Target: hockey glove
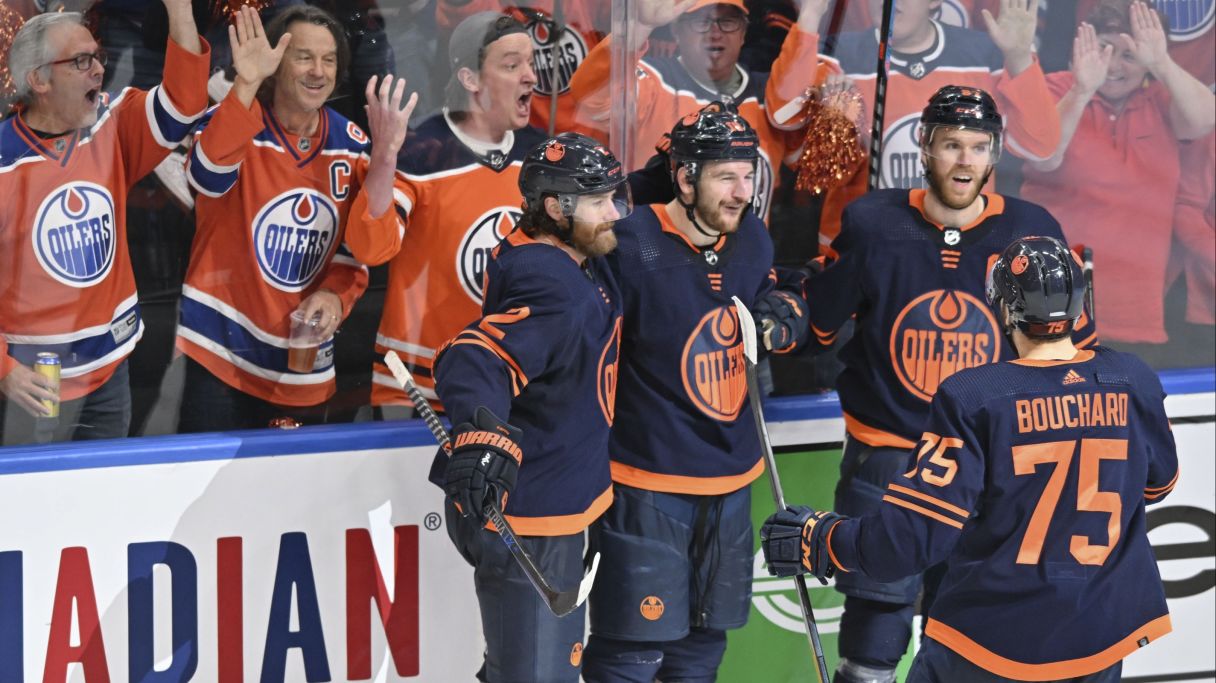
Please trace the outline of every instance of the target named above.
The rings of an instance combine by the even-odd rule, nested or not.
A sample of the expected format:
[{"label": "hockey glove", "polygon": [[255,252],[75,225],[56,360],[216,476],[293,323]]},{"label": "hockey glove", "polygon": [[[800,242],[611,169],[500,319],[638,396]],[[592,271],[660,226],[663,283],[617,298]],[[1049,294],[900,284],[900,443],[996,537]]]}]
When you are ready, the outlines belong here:
[{"label": "hockey glove", "polygon": [[479,407],[475,413],[472,423],[462,423],[453,431],[454,441],[445,472],[444,490],[460,508],[463,516],[473,519],[478,525],[484,525],[486,518],[484,509],[492,501],[497,501],[500,511],[505,509],[508,495],[515,485],[522,456],[518,442],[522,434],[520,429],[501,421],[486,407]]},{"label": "hockey glove", "polygon": [[779,290],[774,290],[756,302],[753,308],[753,316],[761,337],[760,341],[766,349],[778,353],[791,351],[809,332],[809,317],[806,302],[800,297],[790,292]]},{"label": "hockey glove", "polygon": [[791,506],[770,516],[761,527],[762,548],[770,574],[777,576],[792,576],[803,573],[810,573],[826,585],[826,580],[834,574],[835,568],[829,557],[827,538],[830,531],[843,517],[831,511],[815,512],[805,506]]}]

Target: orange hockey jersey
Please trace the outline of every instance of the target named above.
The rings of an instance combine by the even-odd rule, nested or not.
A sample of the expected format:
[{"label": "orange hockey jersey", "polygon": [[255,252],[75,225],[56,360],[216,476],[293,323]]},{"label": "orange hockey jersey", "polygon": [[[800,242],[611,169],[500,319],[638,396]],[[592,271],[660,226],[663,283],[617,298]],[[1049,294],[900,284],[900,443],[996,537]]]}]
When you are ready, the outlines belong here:
[{"label": "orange hockey jersey", "polygon": [[[919,118],[930,96],[945,85],[967,85],[987,90],[994,96],[1006,121],[1005,149],[1023,158],[1040,159],[1051,156],[1060,138],[1059,117],[1038,61],[1015,77],[1004,72],[1003,55],[986,33],[933,22],[938,37],[925,53],[912,55],[890,52],[883,132],[881,171],[878,188],[920,188],[924,182],[919,149]],[[853,80],[864,100],[864,136],[867,149],[876,82],[877,31],[869,30],[830,37],[822,48],[823,59],[833,64]],[[840,230],[840,219],[844,206],[867,191],[868,165],[861,166],[845,186],[826,192],[820,223],[820,248],[825,251]],[[794,125],[802,103],[797,100],[770,101],[776,125]],[[994,180],[990,180],[985,191],[992,191]]]},{"label": "orange hockey jersey", "polygon": [[[508,134],[500,148],[478,153],[473,148],[477,143],[457,134],[444,112],[431,117],[410,132],[398,160],[397,203],[407,217],[405,230],[387,230],[357,222],[348,226],[346,238],[354,257],[366,264],[377,265],[391,260],[383,314],[376,340],[377,356],[394,349],[411,370],[424,396],[435,402],[432,362],[437,349],[481,314],[484,274],[492,249],[510,232],[521,214],[522,201],[518,186],[519,170],[525,153],[545,138],[538,129],[527,127]],[[378,361],[373,368],[372,405],[412,405],[387,368]]]},{"label": "orange hockey jersey", "polygon": [[367,268],[353,258],[342,240],[348,222],[367,222],[369,230],[397,232],[401,223],[396,211],[387,211],[378,220],[368,216],[361,186],[368,164],[369,140],[361,129],[329,108],[322,108],[317,132],[309,138],[286,133],[272,113],[256,102],[248,110],[232,93],[205,117],[195,137],[187,167],[188,179],[197,192],[196,231],[183,291],[176,347],[230,386],[265,401],[290,406],[317,405],[335,393],[333,339],[323,342],[312,372],[296,373],[287,368],[290,316],[303,300],[321,288],[339,295],[345,315],[367,286]]},{"label": "orange hockey jersey", "polygon": [[[607,34],[611,21],[611,2],[592,0],[525,0],[515,3],[508,0],[469,0],[459,5],[441,0],[436,8],[436,20],[440,27],[451,31],[465,18],[479,12],[488,11],[501,12],[514,17],[525,26],[533,45],[533,66],[537,79],[532,102],[531,124],[543,130],[548,130],[551,110],[551,98],[557,93],[557,110],[555,132],[580,132],[602,138],[604,134],[586,121],[576,120],[574,98],[570,92],[570,79],[589,53]],[[555,7],[558,3],[562,7],[561,28],[555,31]],[[556,61],[556,80],[552,77]]]},{"label": "orange hockey jersey", "polygon": [[[767,221],[774,189],[779,180],[778,170],[790,150],[785,132],[772,124],[767,107],[774,100],[789,102],[815,82],[822,80],[826,73],[820,66],[817,55],[818,36],[795,29],[788,34],[770,74],[751,72],[736,64],[743,78],[738,90],[729,94],[743,117],[755,128],[760,139],[761,162],[757,167],[756,190],[758,214]],[[654,154],[655,146],[680,118],[724,97],[693,78],[684,68],[677,57],[645,57],[638,61],[636,115],[631,129],[632,165],[638,169]],[[612,97],[610,90],[611,40],[609,36],[594,49],[572,80],[571,90],[579,106],[578,115],[606,124]]]},{"label": "orange hockey jersey", "polygon": [[146,92],[129,88],[101,107],[95,125],[49,139],[41,139],[18,114],[0,124],[0,268],[0,378],[18,364],[31,365],[39,352],[57,352],[62,364],[60,398],[67,401],[89,394],[111,377],[117,364],[129,355],[144,331],[127,244],[125,207],[129,189],[168,155],[186,136],[205,109],[209,49],[204,41],[202,55],[194,55],[169,41],[163,83]]}]

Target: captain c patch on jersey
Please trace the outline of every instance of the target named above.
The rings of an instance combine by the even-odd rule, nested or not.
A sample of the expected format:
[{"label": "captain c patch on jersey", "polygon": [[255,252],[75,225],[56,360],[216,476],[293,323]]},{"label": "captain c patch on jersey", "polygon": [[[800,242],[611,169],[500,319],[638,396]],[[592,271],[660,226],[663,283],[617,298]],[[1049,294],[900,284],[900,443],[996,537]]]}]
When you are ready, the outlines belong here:
[{"label": "captain c patch on jersey", "polygon": [[960,370],[997,361],[1000,351],[999,328],[988,307],[973,295],[957,290],[934,290],[915,298],[900,312],[891,328],[890,354],[896,375],[908,393],[927,402],[931,400],[941,382]]},{"label": "captain c patch on jersey", "polygon": [[681,370],[684,388],[690,399],[706,415],[718,421],[731,421],[737,418],[747,394],[744,358],[737,315],[733,307],[723,306],[712,310],[704,316],[689,336],[682,355]]},{"label": "captain c patch on jersey", "polygon": [[49,275],[59,282],[72,287],[83,288],[95,285],[106,277],[114,262],[116,239],[113,199],[107,189],[97,184],[85,182],[71,182],[52,190],[40,206],[35,216],[33,245],[38,262]]},{"label": "captain c patch on jersey", "polygon": [[270,200],[257,214],[252,225],[254,250],[262,276],[272,286],[285,292],[298,292],[308,286],[328,261],[329,256],[334,247],[338,221],[336,207],[327,197],[311,189],[297,188],[283,193]]}]

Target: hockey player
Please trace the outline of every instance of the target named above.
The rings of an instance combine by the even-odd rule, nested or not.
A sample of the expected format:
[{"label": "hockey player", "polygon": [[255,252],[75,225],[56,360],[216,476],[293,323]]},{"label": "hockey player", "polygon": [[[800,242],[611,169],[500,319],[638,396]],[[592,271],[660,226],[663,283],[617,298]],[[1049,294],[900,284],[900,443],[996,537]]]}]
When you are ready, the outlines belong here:
[{"label": "hockey player", "polygon": [[[840,257],[805,283],[814,340],[824,347],[831,346],[840,327],[855,316],[856,330],[839,355],[845,368],[836,381],[848,433],[834,503],[841,514],[858,515],[877,509],[886,483],[903,470],[906,454],[921,433],[930,401],[943,379],[964,368],[991,363],[1013,354],[1002,338],[998,322],[984,306],[982,283],[989,264],[1013,239],[1033,234],[1063,239],[1059,224],[1041,207],[997,194],[982,192],[1002,147],[1003,123],[992,96],[973,87],[946,86],[933,95],[921,116],[920,160],[928,189],[881,189],[856,200],[845,211],[841,232],[831,247]],[[913,608],[921,583],[918,576],[886,583],[851,572],[837,577],[836,588],[846,595],[839,642],[841,660],[837,681],[893,681],[898,662],[908,646]],[[1073,334],[1083,347],[1093,342],[1093,321],[1086,315]]]},{"label": "hockey player", "polygon": [[[392,348],[403,358],[427,399],[436,400],[431,366],[437,348],[480,314],[484,273],[492,250],[511,230],[520,216],[518,189],[519,168],[525,153],[545,138],[539,130],[528,126],[535,75],[532,68],[532,44],[522,25],[510,17],[485,11],[465,19],[455,31],[449,49],[453,74],[444,111],[422,122],[409,136],[398,158],[397,203],[406,216],[405,229],[375,230],[370,225],[351,225],[346,237],[354,258],[371,266],[390,261],[384,309],[376,341],[377,356]],[[372,403],[389,416],[406,416],[409,411],[393,410],[389,406],[410,406],[409,400],[383,364],[374,364]]]},{"label": "hockey player", "polygon": [[[749,611],[753,548],[749,486],[764,468],[748,400],[740,328],[731,297],[738,296],[751,307],[773,295],[773,248],[763,222],[751,211],[760,141],[746,120],[717,101],[679,121],[670,134],[671,179],[678,197],[669,203],[641,207],[618,227],[619,248],[607,257],[621,289],[624,321],[616,422],[611,437],[613,505],[592,530],[603,559],[590,600],[591,632],[583,675],[589,683],[665,680],[713,680],[726,647],[726,630],[744,626]],[[786,337],[776,343],[778,349],[793,344]]]},{"label": "hockey player", "polygon": [[[631,126],[632,163],[639,168],[650,158],[656,145],[678,119],[695,112],[712,101],[731,100],[760,138],[760,159],[756,174],[757,213],[766,220],[778,175],[788,151],[784,133],[770,123],[767,105],[772,101],[790,102],[817,79],[817,37],[815,25],[799,19],[769,73],[749,72],[737,63],[747,23],[747,10],[743,0],[640,0],[636,3],[638,17],[631,36],[630,52],[638,54],[638,74],[636,86],[636,114]],[[573,78],[570,88],[579,106],[578,117],[606,122],[613,96],[608,87],[611,68],[611,36],[594,48]],[[646,41],[655,28],[670,24],[678,46],[678,54],[670,57],[644,56]],[[814,8],[821,0],[801,0],[802,13],[818,21]]]},{"label": "hockey player", "polygon": [[[932,17],[943,0],[901,0],[893,17],[886,93],[881,172],[877,188],[906,188],[921,187],[919,140],[917,128],[921,104],[929,94],[948,84],[980,88],[993,93],[1006,113],[1009,128],[1003,141],[1007,149],[1020,158],[1041,159],[1052,154],[1060,138],[1060,124],[1043,73],[1034,52],[1038,0],[1009,0],[1003,3],[998,17],[984,10],[987,33],[946,25]],[[863,121],[868,128],[873,112],[878,26],[869,29],[827,37],[822,49],[822,58],[853,79],[865,102]],[[846,205],[866,191],[869,166],[860,166],[845,185],[827,191],[820,222],[820,245],[822,253],[839,232],[841,214]],[[801,99],[783,100],[778,92],[769,103],[775,126],[800,127]],[[814,3],[822,18],[828,3]],[[820,18],[807,19],[812,27],[819,25]]]},{"label": "hockey player", "polygon": [[[342,25],[321,9],[304,5],[287,8],[264,30],[255,10],[242,7],[230,31],[236,80],[226,99],[205,117],[189,156],[188,178],[198,193],[196,234],[182,296],[176,347],[188,357],[179,432],[264,427],[277,416],[312,417],[305,408],[324,403],[335,391],[332,335],[367,285],[367,270],[352,257],[342,238],[348,223],[364,223],[368,231],[397,232],[401,222],[392,204],[395,165],[415,96],[402,106],[404,83],[386,76],[377,89],[375,76],[366,86],[374,148],[360,128],[324,105],[348,67],[349,53]],[[317,338],[324,339],[311,370],[289,369],[289,340],[292,312],[318,322]]]},{"label": "hockey player", "polygon": [[[184,139],[205,108],[209,49],[197,34],[189,0],[163,0],[170,18],[164,82],[147,92],[127,88],[112,101],[100,91],[106,56],[76,12],[33,16],[15,36],[7,58],[17,89],[18,113],[0,123],[0,245],[6,257],[0,276],[0,388],[6,399],[3,442],[126,437],[132,412],[126,360],[144,331],[127,247],[126,206],[128,190]],[[58,387],[29,368],[41,352],[58,354],[62,381]],[[60,399],[58,423],[33,418],[48,414],[42,401]]]},{"label": "hockey player", "polygon": [[492,498],[508,508],[507,519],[548,580],[562,589],[580,584],[583,570],[584,531],[612,503],[607,434],[612,423],[621,325],[620,297],[602,256],[617,246],[612,223],[629,212],[628,190],[620,162],[595,140],[569,132],[543,142],[526,154],[518,184],[524,198],[524,212],[515,228],[489,255],[483,315],[443,346],[435,360],[437,388],[455,428],[452,453],[438,452],[430,479],[445,489],[448,533],[464,558],[472,565],[486,643],[485,662],[477,678],[490,683],[523,681],[578,682],[583,646],[585,607],[559,618],[539,598],[497,534],[486,523],[482,508]]},{"label": "hockey player", "polygon": [[1100,683],[1120,681],[1121,659],[1172,630],[1162,583],[1146,534],[1145,505],[1163,500],[1178,478],[1177,452],[1163,406],[1164,393],[1157,377],[1138,357],[1104,348],[1078,350],[1068,337],[1082,316],[1085,287],[1078,261],[1061,242],[1048,237],[1027,237],[1010,244],[991,267],[986,299],[1020,359],[966,369],[945,380],[932,401],[924,434],[897,476],[882,490],[882,505],[861,519],[794,506],[771,516],[762,527],[762,546],[771,574],[810,572],[817,577],[863,575],[888,582],[946,560],[946,574],[925,626],[925,639],[908,676],[907,682],[991,683],[1018,680]]}]

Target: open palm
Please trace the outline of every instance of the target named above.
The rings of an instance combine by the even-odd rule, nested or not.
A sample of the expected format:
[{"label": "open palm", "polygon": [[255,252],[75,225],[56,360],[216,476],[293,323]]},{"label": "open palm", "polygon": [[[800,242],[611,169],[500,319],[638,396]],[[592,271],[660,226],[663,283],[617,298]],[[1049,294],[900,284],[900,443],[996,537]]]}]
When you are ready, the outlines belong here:
[{"label": "open palm", "polygon": [[229,27],[229,34],[233,63],[236,70],[237,78],[249,83],[259,83],[275,73],[281,61],[286,48],[290,42],[291,36],[288,32],[280,38],[278,45],[272,48],[269,43],[259,15],[248,6],[242,6]]},{"label": "open palm", "polygon": [[982,10],[982,15],[992,39],[1003,53],[1014,51],[1028,51],[1032,49],[1037,25],[1038,0],[1001,0],[999,17],[994,18],[987,9]]}]

